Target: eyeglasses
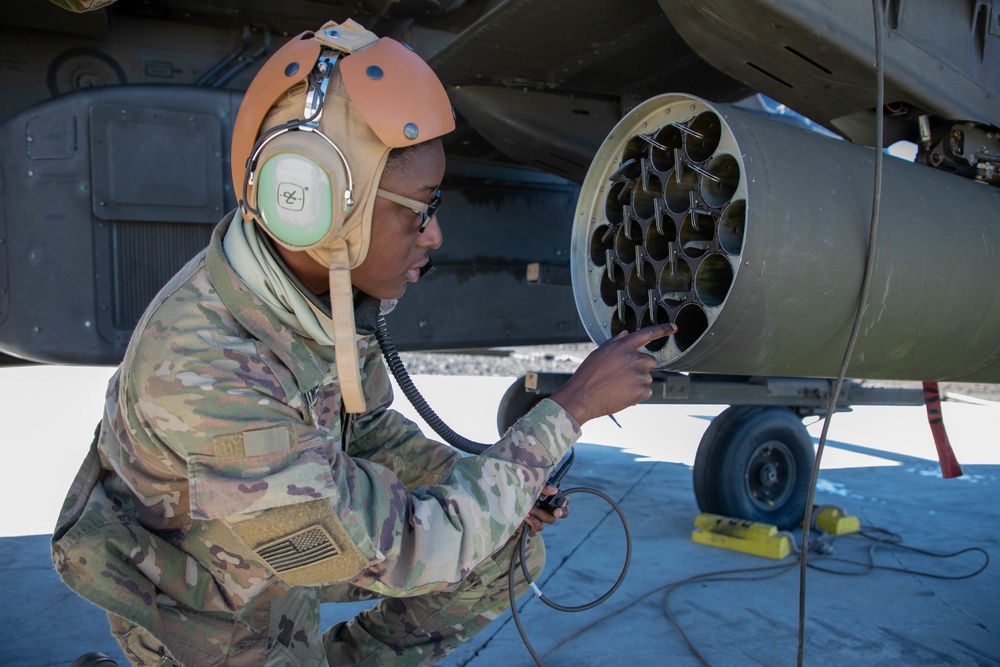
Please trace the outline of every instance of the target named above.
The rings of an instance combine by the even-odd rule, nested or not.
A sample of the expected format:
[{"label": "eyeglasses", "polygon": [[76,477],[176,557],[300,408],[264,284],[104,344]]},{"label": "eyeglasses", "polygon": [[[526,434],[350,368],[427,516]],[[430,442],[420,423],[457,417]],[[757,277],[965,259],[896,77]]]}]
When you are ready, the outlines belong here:
[{"label": "eyeglasses", "polygon": [[430,220],[434,217],[441,203],[441,193],[440,189],[435,192],[434,196],[430,202],[426,203],[416,200],[379,188],[377,191],[378,196],[411,209],[414,213],[422,215],[422,219],[418,231],[422,234],[429,224]]}]

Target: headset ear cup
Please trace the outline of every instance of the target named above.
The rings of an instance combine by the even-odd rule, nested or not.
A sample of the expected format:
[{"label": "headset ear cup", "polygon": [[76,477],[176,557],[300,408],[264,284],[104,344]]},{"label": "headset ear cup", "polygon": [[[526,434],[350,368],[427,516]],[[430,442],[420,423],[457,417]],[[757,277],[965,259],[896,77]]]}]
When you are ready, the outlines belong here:
[{"label": "headset ear cup", "polygon": [[330,231],[334,216],[334,193],[329,176],[323,167],[310,158],[295,152],[285,150],[269,155],[258,168],[255,185],[256,205],[267,230],[278,242],[293,248],[308,248],[322,241]]}]

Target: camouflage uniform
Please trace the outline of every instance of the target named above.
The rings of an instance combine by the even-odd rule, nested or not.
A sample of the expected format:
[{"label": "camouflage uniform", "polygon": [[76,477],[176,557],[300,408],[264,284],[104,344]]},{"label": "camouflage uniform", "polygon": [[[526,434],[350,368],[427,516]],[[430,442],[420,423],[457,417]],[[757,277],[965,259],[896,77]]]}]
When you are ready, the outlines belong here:
[{"label": "camouflage uniform", "polygon": [[[233,272],[220,245],[232,214],[217,228],[210,245],[163,288],[138,324],[121,367],[111,380],[99,435],[70,490],[53,536],[53,562],[68,586],[108,611],[113,631],[134,664],[251,665],[431,664],[486,625],[507,606],[505,569],[517,531],[553,466],[579,436],[579,427],[555,402],[544,400],[483,455],[469,458],[424,437],[415,425],[388,408],[393,393],[373,335],[356,336],[368,411],[359,415],[343,414],[332,350],[283,326]],[[374,609],[321,635],[319,602],[384,597]]]}]

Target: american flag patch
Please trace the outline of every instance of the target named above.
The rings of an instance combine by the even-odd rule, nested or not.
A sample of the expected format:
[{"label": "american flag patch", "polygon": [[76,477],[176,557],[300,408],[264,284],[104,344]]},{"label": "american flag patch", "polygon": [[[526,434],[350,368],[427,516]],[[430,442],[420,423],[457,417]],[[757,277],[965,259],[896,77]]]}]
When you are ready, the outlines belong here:
[{"label": "american flag patch", "polygon": [[260,547],[257,552],[271,569],[278,573],[315,564],[340,555],[339,549],[327,532],[321,526],[312,526],[280,540]]}]

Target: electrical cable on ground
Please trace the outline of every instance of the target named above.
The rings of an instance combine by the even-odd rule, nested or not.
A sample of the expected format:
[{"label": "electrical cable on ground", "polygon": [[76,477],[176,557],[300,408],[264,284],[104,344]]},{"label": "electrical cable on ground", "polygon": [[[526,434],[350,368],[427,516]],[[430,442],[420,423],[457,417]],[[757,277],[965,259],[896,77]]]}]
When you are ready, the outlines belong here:
[{"label": "electrical cable on ground", "polygon": [[[875,570],[884,570],[943,580],[959,580],[971,578],[981,573],[988,567],[990,560],[988,552],[981,547],[969,547],[952,552],[937,552],[904,545],[900,536],[888,530],[876,527],[866,526],[858,533],[844,536],[845,539],[865,539],[875,542],[868,548],[868,562],[865,563],[827,556],[822,561],[836,562],[861,567],[863,571],[851,572],[822,567],[815,563],[809,563],[812,569],[832,574],[847,576],[863,576]],[[982,553],[985,562],[978,568],[965,574],[952,575],[916,570],[909,568],[875,564],[874,559],[875,550],[881,545],[933,558],[950,559],[969,553]]]},{"label": "electrical cable on ground", "polygon": [[[836,536],[819,532],[819,538],[814,540],[807,551],[813,551],[815,555],[808,567],[821,572],[843,576],[861,576],[876,570],[882,570],[944,580],[960,580],[977,576],[988,567],[990,560],[988,552],[979,547],[971,547],[952,552],[937,552],[904,545],[902,537],[886,529],[872,526],[862,526],[860,533],[841,536],[846,540],[868,539],[874,543],[868,551],[868,563],[863,563],[831,556]],[[656,587],[629,601],[608,614],[592,621],[561,640],[547,651],[546,655],[553,654],[567,644],[607,621],[630,610],[651,596],[666,591],[663,603],[666,616],[695,657],[706,667],[712,667],[707,659],[699,652],[674,616],[670,608],[670,596],[676,591],[687,585],[695,583],[712,583],[722,581],[762,581],[774,578],[792,570],[797,562],[756,568],[743,568],[698,574],[688,578]],[[969,553],[980,553],[983,557],[983,564],[968,573],[949,575],[907,568],[874,564],[875,550],[879,545],[936,558],[953,558]],[[823,562],[838,563],[864,568],[863,572],[851,572],[820,566]],[[526,640],[527,645],[538,665],[542,664]],[[801,547],[792,540],[795,553],[803,553]]]},{"label": "electrical cable on ground", "polygon": [[[842,364],[832,391],[824,421],[809,485],[803,525],[802,544],[809,545],[808,541],[819,471],[832,416],[835,410],[860,331],[870,292],[874,266],[882,182],[884,129],[883,124],[884,102],[884,67],[882,45],[882,30],[883,16],[881,0],[872,0],[874,27],[876,86],[875,169],[871,220],[864,272],[857,310]],[[804,658],[804,641],[806,608],[807,548],[803,548],[800,557],[797,666],[802,667]]]},{"label": "electrical cable on ground", "polygon": [[[844,540],[868,539],[876,543],[868,551],[870,562],[866,563],[831,557],[834,536],[820,533],[820,540],[828,538],[822,553],[815,556],[809,563],[810,568],[825,573],[844,576],[860,576],[875,570],[893,571],[918,576],[947,580],[962,580],[978,575],[988,567],[990,560],[988,552],[979,547],[971,547],[952,552],[936,552],[903,545],[901,537],[886,529],[865,525],[858,534],[842,536]],[[678,632],[691,652],[701,664],[710,667],[710,663],[697,649],[682,628],[670,609],[670,595],[686,585],[696,583],[711,583],[719,581],[762,581],[777,577],[793,569],[797,563],[791,563],[755,568],[744,568],[698,574],[683,580],[662,585],[651,589],[603,616],[588,623],[562,639],[547,651],[546,655],[556,652],[569,643],[609,620],[632,609],[650,597],[664,591],[664,611],[668,619]],[[983,564],[968,573],[953,575],[948,575],[906,568],[874,564],[875,549],[881,545],[936,558],[952,558],[969,553],[977,552],[983,555]],[[865,568],[864,572],[850,572],[823,567],[817,563],[840,563]],[[810,547],[815,553],[820,541],[815,539]],[[801,554],[801,549],[793,540],[794,551]]]},{"label": "electrical cable on ground", "polygon": [[[877,542],[868,550],[869,562],[865,563],[832,557],[828,555],[816,555],[809,563],[810,568],[824,573],[845,576],[859,576],[877,570],[890,571],[938,579],[953,580],[967,579],[983,572],[990,563],[989,553],[979,547],[972,547],[949,553],[936,552],[903,545],[901,537],[885,529],[864,525],[860,533],[842,537],[853,540],[864,538]],[[706,667],[711,667],[711,663],[700,653],[677,620],[670,608],[670,596],[678,590],[690,584],[740,581],[745,582],[763,581],[777,577],[794,569],[798,561],[755,568],[743,568],[698,574],[679,581],[658,586],[637,597],[633,598],[610,613],[587,624],[561,640],[548,653],[555,652],[565,645],[609,620],[632,609],[653,595],[666,591],[663,602],[664,613],[694,656]],[[882,545],[912,552],[930,557],[952,558],[968,553],[977,552],[983,555],[983,564],[968,573],[949,575],[892,566],[877,565],[871,560],[877,547]],[[865,572],[849,572],[823,567],[818,564],[826,562],[841,563],[865,568]],[[801,549],[796,547],[796,551],[801,553]]]},{"label": "electrical cable on ground", "polygon": [[[865,525],[860,533],[843,536],[844,539],[867,539],[874,542],[868,550],[868,562],[860,562],[831,556],[826,553],[816,555],[808,563],[809,568],[829,574],[843,576],[863,576],[877,570],[897,572],[918,576],[946,580],[960,580],[973,577],[984,571],[990,562],[989,553],[980,547],[971,547],[952,552],[936,552],[903,545],[902,538],[888,530]],[[663,604],[664,612],[691,652],[704,667],[711,667],[710,663],[697,649],[675,617],[670,608],[670,596],[677,590],[692,583],[705,583],[741,581],[762,581],[777,577],[793,569],[797,563],[792,563],[757,568],[737,569],[700,574],[650,591],[666,590]],[[948,559],[975,552],[982,554],[984,562],[978,568],[966,573],[950,575],[899,567],[874,564],[874,552],[880,545],[935,558]],[[862,571],[852,572],[821,566],[828,562],[860,567]],[[803,555],[815,550],[815,541],[808,549],[796,549]],[[832,552],[833,535],[826,547]],[[767,575],[763,576],[747,576],[743,575]]]}]

